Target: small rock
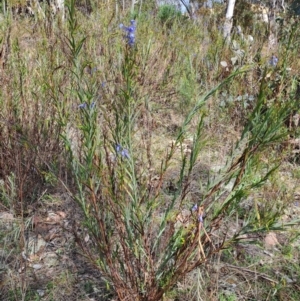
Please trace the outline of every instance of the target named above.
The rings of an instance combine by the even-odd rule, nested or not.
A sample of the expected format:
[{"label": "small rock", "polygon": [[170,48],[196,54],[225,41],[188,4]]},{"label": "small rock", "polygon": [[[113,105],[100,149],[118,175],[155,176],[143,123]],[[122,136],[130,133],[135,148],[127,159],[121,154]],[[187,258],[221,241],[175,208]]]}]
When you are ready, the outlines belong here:
[{"label": "small rock", "polygon": [[221,61],[220,64],[223,68],[226,68],[228,65],[226,61]]},{"label": "small rock", "polygon": [[276,235],[274,232],[271,232],[267,234],[264,240],[264,245],[266,249],[274,248],[274,247],[280,243],[278,241]]},{"label": "small rock", "polygon": [[39,289],[38,288],[37,292],[40,297],[43,297],[45,294],[45,290]]},{"label": "small rock", "polygon": [[291,284],[295,282],[292,280],[292,279],[285,275],[283,275],[283,277],[285,280],[287,284]]},{"label": "small rock", "polygon": [[41,264],[34,264],[33,263],[32,268],[37,270],[42,268],[43,265]]},{"label": "small rock", "polygon": [[53,252],[50,252],[46,253],[44,258],[43,258],[45,266],[49,268],[52,267],[58,266],[59,264],[59,259],[57,255]]},{"label": "small rock", "polygon": [[13,221],[14,219],[14,218],[13,214],[6,212],[1,212],[0,215],[0,219],[5,221],[5,222],[9,221]]}]

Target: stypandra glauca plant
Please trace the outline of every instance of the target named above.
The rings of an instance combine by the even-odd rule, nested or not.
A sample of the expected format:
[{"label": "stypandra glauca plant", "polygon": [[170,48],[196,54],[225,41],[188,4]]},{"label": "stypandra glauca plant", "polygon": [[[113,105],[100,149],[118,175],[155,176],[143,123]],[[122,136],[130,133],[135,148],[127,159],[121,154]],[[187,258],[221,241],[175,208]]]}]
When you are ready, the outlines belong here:
[{"label": "stypandra glauca plant", "polygon": [[[78,105],[77,115],[71,123],[72,130],[77,133],[78,141],[71,140],[67,130],[63,136],[73,174],[75,186],[67,188],[82,210],[84,218],[83,225],[89,235],[88,240],[85,231],[78,232],[74,227],[74,235],[83,255],[100,271],[103,278],[121,300],[152,301],[160,300],[185,275],[206,262],[210,257],[240,240],[245,234],[285,228],[278,222],[279,210],[261,219],[258,211],[231,235],[227,228],[227,222],[236,212],[239,205],[247,196],[260,188],[277,168],[280,161],[275,159],[266,163],[260,159],[266,151],[273,152],[274,145],[282,140],[286,135],[286,130],[283,124],[293,106],[292,102],[266,107],[265,79],[263,77],[260,91],[254,109],[249,115],[241,136],[223,168],[200,183],[202,197],[195,203],[190,202],[189,195],[193,173],[205,146],[205,107],[208,99],[216,93],[224,85],[239,78],[241,73],[248,72],[247,68],[235,72],[208,93],[198,99],[193,108],[188,114],[179,130],[176,138],[168,148],[157,172],[156,181],[153,180],[153,166],[156,159],[152,141],[151,128],[142,123],[143,114],[147,114],[147,103],[139,93],[140,51],[135,39],[136,24],[133,20],[128,27],[122,25],[120,29],[126,35],[118,57],[114,59],[119,62],[116,97],[109,103],[102,104],[97,97],[97,89],[83,75],[85,64],[80,52],[85,39],[76,34],[75,27],[70,26],[68,41],[71,55],[73,80],[71,94],[77,99]],[[172,189],[166,189],[168,173],[172,169],[176,171]],[[194,133],[189,153],[184,151],[184,140],[190,133]],[[69,10],[69,21],[71,25],[75,18],[71,3]],[[188,208],[189,212],[183,221],[181,211]]]}]

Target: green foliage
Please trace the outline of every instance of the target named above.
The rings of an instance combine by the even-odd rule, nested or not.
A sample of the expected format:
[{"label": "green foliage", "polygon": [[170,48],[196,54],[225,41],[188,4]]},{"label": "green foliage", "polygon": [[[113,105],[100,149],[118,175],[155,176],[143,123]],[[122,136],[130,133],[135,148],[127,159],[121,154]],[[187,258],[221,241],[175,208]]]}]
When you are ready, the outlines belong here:
[{"label": "green foliage", "polygon": [[289,7],[289,10],[293,16],[294,13],[294,15],[299,16],[300,14],[300,6],[299,1],[295,0],[294,0]]},{"label": "green foliage", "polygon": [[264,22],[262,22],[261,17],[261,13],[262,15],[261,9],[264,7],[263,4],[258,3],[253,8],[253,4],[249,1],[241,0],[243,1],[237,1],[235,7],[234,16],[235,14],[234,21],[234,26],[240,25],[243,29],[244,34],[249,34],[254,35],[256,32],[256,36],[261,38],[268,39],[268,25]]},{"label": "green foliage", "polygon": [[251,7],[251,3],[250,3],[246,1],[238,1],[235,7],[235,15],[237,19],[236,21],[238,25],[239,24],[243,27],[248,26],[251,24],[253,24],[254,18],[253,11],[252,13]]},{"label": "green foliage", "polygon": [[161,23],[165,25],[166,27],[170,28],[176,20],[178,20],[181,16],[180,10],[179,12],[176,7],[177,6],[171,5],[166,5],[168,4],[159,6],[158,12],[157,16]]},{"label": "green foliage", "polygon": [[229,294],[224,294],[220,295],[220,296],[219,300],[222,301],[234,301],[238,300],[236,295],[233,293],[227,293]]},{"label": "green foliage", "polygon": [[33,291],[30,291],[26,292],[24,296],[22,298],[22,294],[21,290],[16,290],[18,291],[11,291],[9,292],[8,301],[15,301],[19,300],[30,301],[39,301],[40,299],[39,295]]}]

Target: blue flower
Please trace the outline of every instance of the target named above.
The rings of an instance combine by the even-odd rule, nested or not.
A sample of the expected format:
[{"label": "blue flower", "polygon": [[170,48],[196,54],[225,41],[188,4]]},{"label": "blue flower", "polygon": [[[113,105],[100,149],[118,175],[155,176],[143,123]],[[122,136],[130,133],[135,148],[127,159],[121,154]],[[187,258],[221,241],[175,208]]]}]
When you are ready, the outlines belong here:
[{"label": "blue flower", "polygon": [[85,103],[83,103],[79,105],[78,108],[81,109],[85,109],[87,106],[87,104]]},{"label": "blue flower", "polygon": [[120,144],[116,144],[116,152],[119,153],[121,152],[122,148]]},{"label": "blue flower", "polygon": [[192,207],[192,211],[194,211],[198,210],[198,205],[196,204]]},{"label": "blue flower", "polygon": [[121,152],[121,156],[126,159],[130,159],[129,153],[127,149],[123,149]]},{"label": "blue flower", "polygon": [[[198,213],[197,219],[199,223],[203,223],[203,213],[200,212],[200,215],[199,212]],[[197,204],[195,204],[194,206],[193,204],[192,210],[193,212],[197,211],[199,208]],[[201,211],[203,210],[198,210],[200,211]]]},{"label": "blue flower", "polygon": [[[77,106],[79,107],[77,108],[82,109],[87,109],[88,107],[87,103],[83,103]],[[96,104],[96,102],[92,102],[89,107],[91,109],[95,108]]]},{"label": "blue flower", "polygon": [[97,69],[99,68],[95,67],[91,69],[91,74],[93,74],[99,70]]},{"label": "blue flower", "polygon": [[198,215],[198,219],[199,223],[203,223],[203,216],[202,215]]},{"label": "blue flower", "polygon": [[125,37],[129,46],[134,46],[135,42],[136,23],[136,21],[135,20],[131,20],[130,23],[132,24],[128,27],[127,27],[122,24],[119,25],[120,29],[123,29],[126,33]]},{"label": "blue flower", "polygon": [[273,67],[275,67],[276,66],[278,62],[278,58],[273,54],[270,60],[269,61],[269,65]]},{"label": "blue flower", "polygon": [[120,155],[121,155],[121,157],[126,159],[130,159],[129,151],[121,146],[118,142],[115,147],[116,153]]}]

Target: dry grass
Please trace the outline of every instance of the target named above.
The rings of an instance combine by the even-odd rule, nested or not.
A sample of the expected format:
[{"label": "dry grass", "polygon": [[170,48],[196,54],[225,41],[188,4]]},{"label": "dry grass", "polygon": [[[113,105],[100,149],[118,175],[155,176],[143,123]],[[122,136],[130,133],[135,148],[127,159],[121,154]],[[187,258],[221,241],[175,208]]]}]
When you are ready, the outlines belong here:
[{"label": "dry grass", "polygon": [[[95,247],[96,243],[88,229],[83,213],[73,199],[78,192],[61,136],[66,133],[80,157],[84,141],[79,123],[83,120],[77,92],[84,90],[96,94],[99,113],[97,121],[101,130],[107,131],[107,140],[114,138],[109,129],[115,121],[114,110],[120,98],[120,86],[123,90],[126,83],[122,69],[124,42],[115,17],[114,8],[99,7],[89,17],[77,12],[79,25],[74,34],[78,40],[86,37],[78,61],[83,68],[81,73],[75,74],[71,49],[68,43],[68,23],[62,24],[54,18],[40,20],[24,17],[1,20],[0,76],[2,89],[0,95],[0,198],[0,291],[3,300],[117,300],[114,289],[102,279],[95,263],[86,259],[96,258]],[[202,96],[240,66],[229,63],[234,51],[222,43],[216,18],[209,33],[200,31],[201,25],[187,21],[176,23],[170,30],[154,20],[141,16],[138,22],[138,50],[135,63],[139,69],[134,76],[134,94],[138,119],[135,124],[133,146],[136,158],[136,169],[144,178],[150,178],[150,184],[157,188],[163,160],[170,151],[187,114]],[[299,256],[298,230],[292,227],[289,232],[277,232],[279,245],[266,252],[264,245],[265,232],[256,238],[247,236],[245,240],[211,257],[200,267],[176,282],[164,296],[164,300],[297,300],[300,294],[297,260]],[[242,94],[257,95],[263,69],[269,57],[266,42],[258,40],[251,48],[245,47],[244,64],[254,65],[250,72],[223,86],[198,113],[204,114],[203,149],[189,180],[190,184],[184,205],[186,209],[198,202],[205,193],[201,185],[218,174],[219,169],[225,166],[232,149],[239,138],[252,106],[246,108],[235,100]],[[282,146],[275,146],[262,154],[260,161],[267,166],[282,156],[282,166],[268,181],[266,186],[246,197],[235,212],[228,214],[222,227],[213,233],[212,240],[220,245],[224,236],[232,237],[253,214],[259,214],[261,220],[271,212],[282,211],[281,221],[286,222],[298,217],[299,209],[297,202],[299,179],[297,163],[290,163],[292,157],[289,150],[282,151]],[[172,201],[172,189],[176,189],[182,156],[190,153],[193,137],[199,120],[195,118],[189,125],[185,138],[175,151],[161,185],[163,192],[160,199],[164,204],[155,218],[158,224],[162,217],[166,205]],[[292,50],[287,57],[287,66],[294,66],[285,78],[282,69],[270,70],[269,82],[266,88],[270,100],[287,97],[292,89],[288,84],[297,80],[298,52]],[[91,257],[81,253],[75,243],[83,244],[93,253]],[[210,211],[216,211],[230,192],[224,192]],[[283,61],[287,48],[284,40],[277,51]],[[171,223],[182,208],[177,204],[169,218]],[[220,106],[223,92],[234,101]],[[222,60],[230,65],[228,71],[219,66]],[[129,18],[125,12],[118,17],[126,22]],[[30,251],[29,242],[33,242],[35,249]],[[257,54],[263,58],[258,62],[254,60]],[[255,240],[255,244],[249,244],[250,239]],[[277,80],[283,77],[287,83]],[[277,91],[271,92],[273,84]],[[112,146],[107,150],[113,152]]]}]

